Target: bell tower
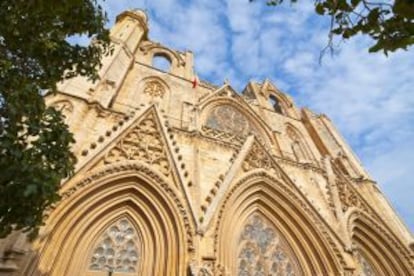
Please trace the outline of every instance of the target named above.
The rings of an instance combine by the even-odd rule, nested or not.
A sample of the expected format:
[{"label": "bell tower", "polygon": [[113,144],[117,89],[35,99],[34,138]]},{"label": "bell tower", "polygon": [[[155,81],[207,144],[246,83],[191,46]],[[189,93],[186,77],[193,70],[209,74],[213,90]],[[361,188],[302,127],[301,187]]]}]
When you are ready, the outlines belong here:
[{"label": "bell tower", "polygon": [[144,11],[136,9],[125,11],[117,16],[115,26],[110,30],[111,48],[111,53],[103,58],[102,63],[102,67],[99,71],[100,80],[94,83],[83,78],[78,77],[65,81],[58,86],[59,91],[70,95],[79,97],[91,102],[96,102],[105,108],[109,107],[111,101],[121,86],[127,74],[128,70],[132,67],[135,60],[134,54],[142,40],[147,39],[148,27],[148,21],[147,16]]}]

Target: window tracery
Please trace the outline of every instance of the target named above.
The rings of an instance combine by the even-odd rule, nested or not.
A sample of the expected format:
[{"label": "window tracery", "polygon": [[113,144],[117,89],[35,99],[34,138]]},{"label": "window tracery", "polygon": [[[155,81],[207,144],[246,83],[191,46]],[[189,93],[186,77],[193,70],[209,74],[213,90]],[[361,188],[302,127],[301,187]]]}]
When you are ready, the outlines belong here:
[{"label": "window tracery", "polygon": [[136,272],[140,257],[137,247],[138,239],[136,232],[134,228],[127,219],[123,218],[108,227],[102,235],[93,249],[91,258],[89,264],[89,269],[93,271],[108,271],[130,273]]},{"label": "window tracery", "polygon": [[164,94],[165,94],[165,90],[161,83],[155,80],[154,80],[147,82],[143,90],[145,94],[147,94],[152,97],[158,97],[163,98]]},{"label": "window tracery", "polygon": [[237,259],[237,275],[241,276],[282,275],[291,276],[300,275],[295,257],[291,253],[282,237],[277,233],[275,229],[259,215],[256,214],[250,218],[244,228],[239,240],[240,244]]},{"label": "window tracery", "polygon": [[287,135],[289,138],[291,142],[291,148],[293,155],[296,160],[296,161],[301,162],[305,161],[309,159],[306,153],[305,147],[300,137],[297,132],[290,127],[288,127],[286,131]]},{"label": "window tracery", "polygon": [[[231,133],[236,136],[245,137],[251,133],[258,134],[257,130],[241,112],[231,106],[227,105],[221,105],[211,110],[205,123],[205,127],[218,130],[227,133]],[[260,137],[259,134],[255,136]]]}]

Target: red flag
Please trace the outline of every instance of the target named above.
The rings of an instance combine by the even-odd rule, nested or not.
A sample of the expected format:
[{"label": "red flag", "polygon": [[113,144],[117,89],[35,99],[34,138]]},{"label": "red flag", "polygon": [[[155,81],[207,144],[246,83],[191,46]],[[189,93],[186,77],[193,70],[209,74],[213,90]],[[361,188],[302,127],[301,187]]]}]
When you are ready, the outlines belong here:
[{"label": "red flag", "polygon": [[199,81],[197,75],[196,76],[195,74],[194,79],[192,83],[192,88],[196,88],[198,84]]}]

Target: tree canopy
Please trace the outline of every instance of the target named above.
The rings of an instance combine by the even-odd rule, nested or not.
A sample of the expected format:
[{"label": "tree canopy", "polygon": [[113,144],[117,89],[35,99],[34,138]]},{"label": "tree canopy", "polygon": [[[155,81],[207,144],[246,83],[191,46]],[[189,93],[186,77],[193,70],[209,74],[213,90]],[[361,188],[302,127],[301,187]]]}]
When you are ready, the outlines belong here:
[{"label": "tree canopy", "polygon": [[[410,45],[414,44],[414,0],[399,0],[391,1],[387,0],[381,1],[355,0],[315,0],[315,10],[317,14],[330,17],[330,29],[328,47],[332,49],[332,42],[335,35],[344,39],[348,39],[360,33],[368,35],[373,39],[374,43],[369,49],[369,52],[374,52],[383,51],[386,55],[391,52],[401,49],[407,49]],[[285,0],[268,0],[266,4],[274,6],[282,4]],[[290,2],[300,4],[298,0],[290,0]]]},{"label": "tree canopy", "polygon": [[[109,32],[104,26],[107,20],[106,14],[96,0],[34,0],[0,1],[0,237],[4,237],[13,230],[21,230],[30,232],[31,236],[35,236],[43,220],[44,210],[59,199],[58,190],[62,179],[72,175],[76,159],[69,149],[74,140],[64,121],[61,111],[46,106],[42,94],[55,92],[57,82],[78,75],[84,76],[94,80],[98,78],[97,72],[102,55],[109,53]],[[75,35],[84,35],[96,41],[89,46],[68,43],[68,38]]]}]

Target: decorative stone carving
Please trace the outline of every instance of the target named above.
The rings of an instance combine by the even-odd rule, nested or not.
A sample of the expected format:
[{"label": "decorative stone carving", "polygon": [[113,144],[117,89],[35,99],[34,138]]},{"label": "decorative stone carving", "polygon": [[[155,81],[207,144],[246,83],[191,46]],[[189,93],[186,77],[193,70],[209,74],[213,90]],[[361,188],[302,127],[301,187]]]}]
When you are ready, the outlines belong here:
[{"label": "decorative stone carving", "polygon": [[250,218],[243,231],[239,240],[240,244],[239,254],[237,257],[237,273],[239,276],[262,275],[287,275],[291,276],[299,274],[296,258],[291,253],[281,235],[258,214],[256,214]]},{"label": "decorative stone carving", "polygon": [[131,273],[137,271],[137,268],[140,257],[137,247],[138,239],[134,229],[126,218],[123,218],[112,225],[105,231],[99,239],[97,245],[95,246],[90,260],[89,269],[93,271],[102,271],[125,272]]},{"label": "decorative stone carving", "polygon": [[341,179],[337,179],[336,183],[338,188],[339,198],[342,204],[343,211],[345,212],[348,208],[352,207],[356,207],[361,209],[368,213],[371,213],[369,209],[366,205],[361,199],[359,195],[355,192],[351,186],[351,184]]},{"label": "decorative stone carving", "polygon": [[240,146],[241,146],[243,142],[245,139],[245,137],[239,136],[238,135],[227,132],[205,126],[203,126],[202,129],[204,135],[208,137],[212,137],[219,140],[233,144]]},{"label": "decorative stone carving", "polygon": [[221,105],[212,109],[205,122],[205,125],[207,128],[214,129],[224,132],[230,133],[236,136],[246,137],[248,135],[252,133],[256,135],[254,136],[260,137],[259,133],[257,130],[242,113],[233,107],[229,105]]},{"label": "decorative stone carving", "polygon": [[107,154],[104,159],[104,163],[108,164],[124,160],[139,160],[155,167],[166,176],[169,176],[171,170],[167,154],[167,150],[162,140],[161,133],[155,120],[155,113],[150,113],[128,132]]},{"label": "decorative stone carving", "polygon": [[260,144],[256,142],[254,142],[250,149],[250,150],[243,163],[242,167],[244,172],[247,172],[254,169],[264,169],[268,171],[278,175],[279,171],[279,169],[272,158],[271,158],[270,154],[268,154]]},{"label": "decorative stone carving", "polygon": [[215,275],[214,272],[214,266],[215,258],[213,257],[203,257],[202,264],[201,268],[200,268],[198,276],[211,276]]},{"label": "decorative stone carving", "polygon": [[155,80],[153,80],[146,83],[146,84],[143,91],[144,91],[144,93],[149,95],[152,97],[158,97],[162,98],[164,96],[165,92],[165,90],[161,83]]},{"label": "decorative stone carving", "polygon": [[[318,230],[320,234],[329,244],[336,256],[339,262],[342,266],[346,266],[346,262],[342,253],[338,245],[334,240],[328,227],[320,220],[320,216],[310,207],[309,203],[303,200],[291,187],[292,186],[283,181],[279,182],[279,179],[271,175],[264,171],[256,171],[258,172],[248,174],[237,181],[228,192],[218,212],[218,222],[215,229],[214,252],[219,252],[220,241],[219,237],[219,233],[225,211],[232,203],[231,198],[236,196],[239,189],[251,181],[260,178],[267,179],[272,182],[278,182],[279,186],[289,198],[289,201],[298,203],[307,216],[312,219],[312,223]],[[259,182],[255,182],[257,186]]]}]

